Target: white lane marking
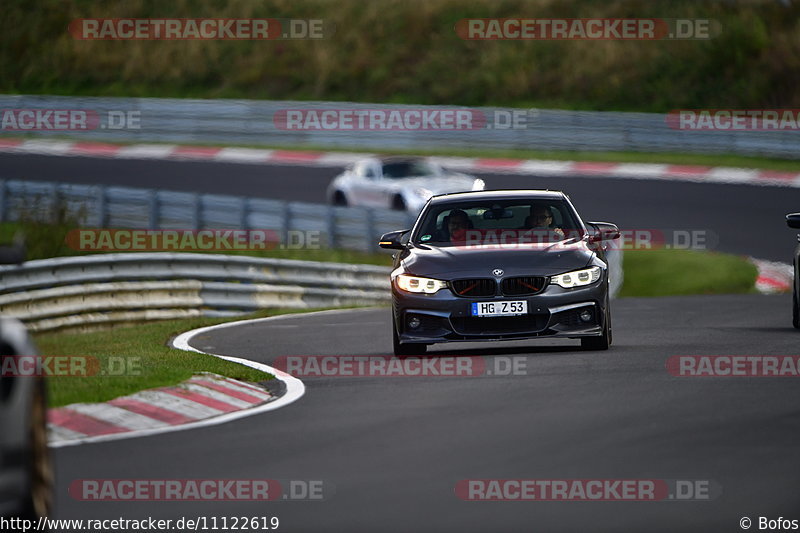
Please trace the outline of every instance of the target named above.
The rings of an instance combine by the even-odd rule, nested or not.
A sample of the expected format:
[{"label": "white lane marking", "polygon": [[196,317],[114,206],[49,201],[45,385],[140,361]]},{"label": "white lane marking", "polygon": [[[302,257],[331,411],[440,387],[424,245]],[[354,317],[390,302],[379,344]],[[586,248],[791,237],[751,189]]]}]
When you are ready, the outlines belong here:
[{"label": "white lane marking", "polygon": [[[88,157],[109,157],[125,159],[168,159],[177,161],[203,159],[238,163],[285,164],[338,167],[347,165],[362,158],[375,155],[367,153],[341,152],[323,152],[318,158],[307,160],[273,159],[272,154],[277,150],[228,147],[220,147],[218,153],[207,157],[196,154],[174,154],[178,148],[193,148],[192,145],[181,145],[139,144],[120,147],[116,152],[95,154],[72,151],[76,142],[43,140],[27,140],[18,145],[0,147],[0,152],[33,153],[64,156],[77,155]],[[661,179],[669,181],[702,182],[722,184],[739,183],[754,185],[800,188],[800,174],[795,178],[783,179],[761,175],[762,170],[755,170],[724,167],[710,167],[693,173],[668,171],[669,164],[620,163],[604,172],[592,172],[599,177],[645,179]],[[546,175],[570,177],[581,177],[586,173],[572,168],[581,161],[516,160],[518,165],[504,166],[478,165],[478,158],[435,156],[431,159],[451,169],[465,172],[528,175]]]},{"label": "white lane marking", "polygon": [[167,159],[173,151],[177,148],[177,145],[147,144],[137,144],[135,145],[125,146],[121,147],[112,157],[119,158],[144,159]]},{"label": "white lane marking", "polygon": [[223,149],[214,156],[213,160],[228,162],[255,163],[264,163],[268,161],[274,151],[272,150],[229,147]]},{"label": "white lane marking", "polygon": [[101,404],[73,404],[65,407],[69,410],[92,417],[115,426],[130,430],[137,430],[168,426],[166,422],[154,419],[110,404],[103,403]]},{"label": "white lane marking", "polygon": [[344,153],[330,152],[323,155],[313,162],[316,166],[330,166],[334,167],[341,166],[346,166],[364,158],[373,157],[375,154],[357,153]]},{"label": "white lane marking", "polygon": [[50,155],[66,155],[72,148],[75,143],[67,141],[32,140],[27,140],[20,145],[16,147],[16,151]]},{"label": "white lane marking", "polygon": [[660,178],[665,176],[668,165],[660,164],[642,164],[624,163],[616,166],[610,173],[616,176],[617,175],[624,177],[637,178],[643,179],[650,178]]},{"label": "white lane marking", "polygon": [[572,174],[572,162],[568,161],[529,160],[526,161],[514,168],[520,173],[525,174],[556,175]]},{"label": "white lane marking", "polygon": [[760,172],[759,170],[727,167],[716,167],[711,169],[711,171],[706,174],[706,180],[711,181],[725,183],[747,183],[757,180]]},{"label": "white lane marking", "polygon": [[[54,448],[134,438],[214,426],[235,420],[275,410],[295,402],[305,394],[305,386],[302,381],[282,371],[262,363],[240,358],[209,353],[208,355],[247,366],[271,374],[286,384],[286,394],[272,401],[254,407],[180,425],[89,437],[74,440],[50,443],[49,447]],[[288,319],[364,310],[368,307],[350,310],[337,309],[304,313],[294,313],[272,317],[234,321],[200,328],[179,334],[170,345],[177,349],[199,353],[206,353],[189,345],[189,341],[194,337],[214,330],[254,323],[277,321]],[[171,400],[183,401],[182,399],[156,391],[143,391],[137,394],[148,395],[159,394],[163,396],[169,396]],[[162,400],[148,401],[162,408],[174,410]],[[187,411],[177,411],[188,416]]]}]

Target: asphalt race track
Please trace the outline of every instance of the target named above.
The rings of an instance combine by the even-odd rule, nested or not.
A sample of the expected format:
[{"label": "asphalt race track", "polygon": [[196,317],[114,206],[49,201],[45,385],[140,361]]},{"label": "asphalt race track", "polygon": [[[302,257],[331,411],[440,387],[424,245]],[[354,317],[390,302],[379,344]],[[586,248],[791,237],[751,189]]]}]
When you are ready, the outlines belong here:
[{"label": "asphalt race track", "polygon": [[[524,373],[467,377],[307,377],[307,396],[284,409],[213,428],[57,450],[58,518],[124,518],[200,516],[278,516],[282,531],[664,531],[681,532],[740,531],[739,520],[746,515],[757,525],[758,516],[800,518],[800,472],[797,468],[797,439],[800,426],[796,378],[692,378],[672,376],[665,368],[667,358],[674,355],[795,355],[799,335],[789,324],[790,296],[733,296],[624,299],[614,303],[615,344],[609,352],[580,352],[574,340],[437,346],[434,355],[484,355],[488,369],[503,358],[521,358]],[[195,348],[271,363],[283,355],[389,355],[391,348],[389,309],[346,311],[269,321],[218,330],[192,340]],[[94,478],[177,479],[193,478],[322,480],[328,492],[324,501],[281,501],[264,503],[78,502],[66,495],[73,480]],[[467,479],[600,479],[713,480],[723,491],[714,500],[641,502],[468,502],[455,497],[455,483]]]},{"label": "asphalt race track", "polygon": [[[800,470],[796,467],[800,420],[795,378],[691,378],[671,376],[664,364],[673,355],[796,355],[799,335],[791,326],[791,296],[742,295],[619,300],[614,303],[614,345],[609,352],[581,352],[574,340],[438,346],[432,354],[484,356],[489,369],[512,357],[525,368],[517,375],[484,375],[473,377],[304,377],[308,391],[298,402],[280,410],[215,427],[137,439],[57,449],[57,518],[279,517],[282,531],[633,531],[741,531],[739,520],[747,515],[758,529],[758,516],[800,518]],[[490,188],[549,188],[566,190],[584,218],[612,221],[624,229],[701,230],[712,236],[712,249],[790,263],[796,233],[785,226],[783,215],[799,210],[795,188],[582,177],[566,178],[481,174]],[[134,186],[324,202],[324,189],[338,170],[330,168],[203,162],[126,160],[0,154],[1,177]],[[390,355],[391,349],[388,308],[295,317],[219,330],[192,341],[201,350],[273,363],[277,357],[292,355]],[[455,496],[456,482],[471,479],[656,479],[709,480],[722,491],[713,500],[641,502],[467,502]],[[325,501],[227,502],[80,502],[69,496],[67,489],[75,479],[262,479],[323,481]]]},{"label": "asphalt race track", "polygon": [[[688,183],[684,182],[587,177],[539,177],[523,175],[481,173],[489,188],[550,188],[567,192],[584,219],[615,222],[624,230],[659,230],[669,237],[673,230],[704,232],[710,249],[787,263],[791,263],[795,232],[785,227],[784,214],[800,211],[800,193],[794,188],[768,186]],[[0,166],[3,178],[115,185],[250,196],[320,203],[325,201],[325,188],[339,171],[333,168],[306,167],[301,165],[260,165],[235,163],[147,160],[129,160],[23,154],[0,154]]]}]

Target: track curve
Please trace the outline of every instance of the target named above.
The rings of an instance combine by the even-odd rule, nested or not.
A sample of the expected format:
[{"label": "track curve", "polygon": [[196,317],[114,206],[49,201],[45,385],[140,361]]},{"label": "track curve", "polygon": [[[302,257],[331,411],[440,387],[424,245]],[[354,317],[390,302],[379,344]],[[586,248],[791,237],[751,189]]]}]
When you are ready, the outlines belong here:
[{"label": "track curve", "polygon": [[[220,515],[279,516],[284,531],[735,531],[742,516],[792,517],[800,505],[796,489],[800,480],[796,465],[796,439],[800,430],[795,378],[677,378],[666,372],[665,361],[672,355],[783,355],[796,353],[798,335],[789,323],[790,296],[739,295],[620,300],[614,304],[615,344],[609,352],[580,352],[575,340],[525,341],[508,344],[465,344],[434,347],[433,355],[483,355],[487,363],[505,356],[524,360],[525,375],[471,377],[369,378],[334,377],[305,379],[307,394],[291,407],[212,429],[58,450],[59,517]],[[192,338],[193,348],[270,364],[283,355],[389,355],[391,346],[388,309],[369,309],[282,318],[220,329]],[[325,480],[336,492],[327,501],[262,503],[218,502],[200,504],[75,502],[66,495],[66,485],[78,478],[256,478]],[[457,481],[476,478],[537,479],[613,478],[712,479],[722,486],[722,495],[711,502],[464,502],[454,496]]]}]

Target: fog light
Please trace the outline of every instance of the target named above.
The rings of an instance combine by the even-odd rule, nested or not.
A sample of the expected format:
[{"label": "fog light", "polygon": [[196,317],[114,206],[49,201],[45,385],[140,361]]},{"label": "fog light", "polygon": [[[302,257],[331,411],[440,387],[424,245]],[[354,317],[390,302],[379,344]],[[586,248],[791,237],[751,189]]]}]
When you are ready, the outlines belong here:
[{"label": "fog light", "polygon": [[413,329],[415,329],[419,327],[421,322],[420,323],[420,319],[416,317],[413,317],[408,320],[408,326]]},{"label": "fog light", "polygon": [[584,309],[584,310],[580,312],[579,317],[583,322],[589,322],[593,319],[593,314],[591,310],[589,309]]}]

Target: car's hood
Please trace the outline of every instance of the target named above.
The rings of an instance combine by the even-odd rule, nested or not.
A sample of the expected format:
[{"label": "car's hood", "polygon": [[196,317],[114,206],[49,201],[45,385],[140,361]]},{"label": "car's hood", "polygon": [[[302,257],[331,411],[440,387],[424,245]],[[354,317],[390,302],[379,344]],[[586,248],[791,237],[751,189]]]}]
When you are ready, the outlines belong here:
[{"label": "car's hood", "polygon": [[423,245],[414,246],[403,262],[406,271],[412,274],[446,280],[468,277],[493,277],[493,269],[503,269],[502,277],[528,275],[553,275],[584,267],[588,265],[594,253],[583,240],[577,241],[570,240],[563,242],[515,245],[463,246],[440,247]]}]

